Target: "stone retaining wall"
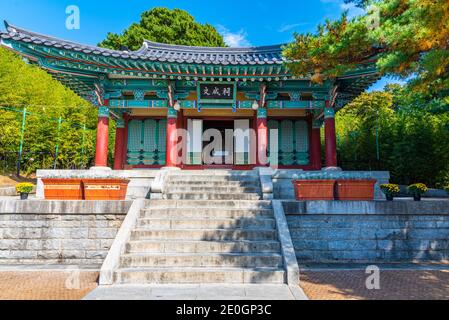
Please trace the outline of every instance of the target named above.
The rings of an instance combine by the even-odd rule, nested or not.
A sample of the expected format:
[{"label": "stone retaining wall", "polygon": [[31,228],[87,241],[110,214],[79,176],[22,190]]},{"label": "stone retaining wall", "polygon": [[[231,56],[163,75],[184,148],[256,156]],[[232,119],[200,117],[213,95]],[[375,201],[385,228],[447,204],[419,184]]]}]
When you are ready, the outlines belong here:
[{"label": "stone retaining wall", "polygon": [[284,206],[291,235],[299,263],[313,262],[317,263],[342,262],[402,262],[435,261],[440,262],[449,260],[449,201],[425,201],[418,203],[411,201],[399,201],[391,203],[381,201],[375,202],[320,202],[285,202]]},{"label": "stone retaining wall", "polygon": [[0,265],[27,264],[40,265],[38,264],[50,265],[54,264],[66,265],[101,266],[129,209],[131,202],[125,201],[97,201],[93,202],[71,201],[9,201],[0,201]]}]

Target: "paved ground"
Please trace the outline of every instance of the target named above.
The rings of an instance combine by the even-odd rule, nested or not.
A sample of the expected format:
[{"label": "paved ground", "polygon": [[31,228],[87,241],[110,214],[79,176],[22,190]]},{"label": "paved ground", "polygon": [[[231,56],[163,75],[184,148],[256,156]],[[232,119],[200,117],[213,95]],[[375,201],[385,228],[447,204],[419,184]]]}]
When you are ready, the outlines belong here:
[{"label": "paved ground", "polygon": [[[291,290],[286,286],[204,286],[115,286],[114,290],[101,288],[97,288],[98,271],[84,270],[78,274],[61,269],[49,271],[44,269],[39,270],[22,267],[17,271],[10,271],[0,267],[0,300],[79,300],[84,298],[93,300],[100,299],[159,299],[191,300],[198,299],[241,299],[245,300],[256,299],[269,300],[303,298],[300,291]],[[424,300],[428,299],[443,300],[449,299],[449,268],[443,265],[433,267],[417,266],[412,269],[406,269],[388,268],[380,273],[381,290],[367,290],[365,284],[367,277],[364,270],[354,270],[354,267],[331,269],[327,266],[302,271],[301,283],[305,293],[311,300],[365,300],[370,299],[389,300],[393,299],[414,300]]]},{"label": "paved ground", "polygon": [[56,270],[54,271],[24,271],[16,272],[4,271],[0,272],[0,300],[80,300],[97,287],[98,272],[84,271],[79,273],[67,271]]},{"label": "paved ground", "polygon": [[380,272],[380,290],[368,290],[365,285],[368,276],[364,270],[331,270],[326,271],[302,271],[301,285],[307,296],[312,300],[449,300],[449,270],[386,270]]},{"label": "paved ground", "polygon": [[286,285],[255,285],[153,285],[149,286],[129,285],[117,286],[99,287],[87,296],[84,300],[180,300],[178,301],[187,300],[265,300],[269,301],[278,300],[307,300],[301,289],[297,288],[291,288]]}]

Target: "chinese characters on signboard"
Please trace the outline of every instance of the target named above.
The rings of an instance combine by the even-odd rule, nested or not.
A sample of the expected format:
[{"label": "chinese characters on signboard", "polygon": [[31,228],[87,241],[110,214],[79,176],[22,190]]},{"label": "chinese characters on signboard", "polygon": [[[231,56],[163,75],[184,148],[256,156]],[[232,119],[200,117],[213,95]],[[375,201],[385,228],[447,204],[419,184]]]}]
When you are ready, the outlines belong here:
[{"label": "chinese characters on signboard", "polygon": [[231,83],[227,84],[220,83],[220,84],[203,83],[199,85],[200,100],[226,100],[230,101],[234,100],[235,96],[235,84]]}]

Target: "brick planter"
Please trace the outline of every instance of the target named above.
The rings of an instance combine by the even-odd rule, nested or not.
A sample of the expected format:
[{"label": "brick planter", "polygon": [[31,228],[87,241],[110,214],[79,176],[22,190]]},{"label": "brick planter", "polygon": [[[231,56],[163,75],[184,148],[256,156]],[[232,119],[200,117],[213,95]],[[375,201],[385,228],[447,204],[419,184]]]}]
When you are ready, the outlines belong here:
[{"label": "brick planter", "polygon": [[128,185],[130,181],[123,179],[83,179],[84,189],[84,200],[125,200],[127,192]]},{"label": "brick planter", "polygon": [[366,179],[368,180],[338,180],[336,184],[335,195],[337,200],[348,201],[374,201],[374,188],[377,180]]},{"label": "brick planter", "polygon": [[336,180],[295,180],[293,182],[295,190],[295,195],[297,200],[301,201],[314,200],[334,200],[334,189]]},{"label": "brick planter", "polygon": [[83,200],[83,187],[81,179],[42,179],[44,186],[44,195],[46,200]]}]

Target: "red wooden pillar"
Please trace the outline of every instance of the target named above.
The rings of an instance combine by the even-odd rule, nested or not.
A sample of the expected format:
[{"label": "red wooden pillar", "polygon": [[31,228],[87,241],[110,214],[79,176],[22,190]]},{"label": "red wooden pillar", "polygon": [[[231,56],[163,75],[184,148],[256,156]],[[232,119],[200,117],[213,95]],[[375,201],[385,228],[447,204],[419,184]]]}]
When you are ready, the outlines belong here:
[{"label": "red wooden pillar", "polygon": [[318,121],[313,121],[311,136],[311,163],[314,170],[321,170],[322,168],[322,164],[321,159],[322,161],[321,142],[321,130],[322,122]]},{"label": "red wooden pillar", "polygon": [[109,132],[109,115],[108,100],[104,100],[104,106],[100,107],[98,111],[98,116],[97,135],[96,146],[95,167],[108,167],[108,154]]},{"label": "red wooden pillar", "polygon": [[333,108],[329,108],[329,105],[327,101],[325,112],[325,136],[326,158],[326,167],[333,168],[338,166],[337,157],[337,142],[336,137],[335,116],[335,112]]},{"label": "red wooden pillar", "polygon": [[123,163],[124,158],[125,136],[126,136],[125,121],[122,119],[118,119],[116,123],[116,138],[115,142],[114,163],[114,170],[123,170],[124,168],[124,161]]},{"label": "red wooden pillar", "polygon": [[257,166],[269,166],[268,155],[268,127],[267,114],[267,110],[263,108],[259,108],[257,112]]},{"label": "red wooden pillar", "polygon": [[167,132],[166,155],[166,167],[177,167],[178,163],[178,155],[177,144],[178,140],[177,125],[177,111],[170,108],[168,111],[167,128]]}]

